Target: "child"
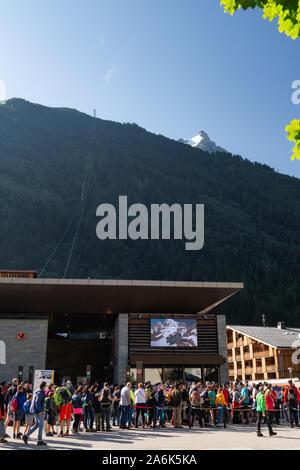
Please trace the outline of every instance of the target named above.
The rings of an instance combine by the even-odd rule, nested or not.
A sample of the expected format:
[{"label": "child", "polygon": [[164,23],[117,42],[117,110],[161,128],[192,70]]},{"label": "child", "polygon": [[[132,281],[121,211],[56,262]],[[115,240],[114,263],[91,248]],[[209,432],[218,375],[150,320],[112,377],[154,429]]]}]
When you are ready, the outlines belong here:
[{"label": "child", "polygon": [[25,415],[25,429],[24,434],[28,434],[27,433],[30,429],[32,427],[34,415],[31,413],[30,412],[30,408],[32,400],[32,393],[28,393],[27,395],[27,399],[23,406],[23,410]]},{"label": "child", "polygon": [[[56,404],[54,398],[54,392],[52,391],[45,400],[46,423],[45,427],[46,435],[47,436],[51,437],[56,434],[54,430],[55,418],[57,409]],[[52,427],[52,431],[51,433],[51,429]]]}]

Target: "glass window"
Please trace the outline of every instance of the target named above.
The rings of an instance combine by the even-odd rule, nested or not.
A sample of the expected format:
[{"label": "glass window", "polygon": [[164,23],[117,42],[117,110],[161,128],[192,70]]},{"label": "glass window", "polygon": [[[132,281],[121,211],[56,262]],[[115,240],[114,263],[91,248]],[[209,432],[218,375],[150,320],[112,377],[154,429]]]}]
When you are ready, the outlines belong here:
[{"label": "glass window", "polygon": [[135,368],[130,368],[130,372],[129,377],[127,376],[128,381],[134,383],[134,384],[136,383],[137,369]]},{"label": "glass window", "polygon": [[209,366],[204,368],[204,381],[208,381],[211,382],[213,381],[217,383],[218,381],[218,370],[217,366]]},{"label": "glass window", "polygon": [[164,371],[164,381],[167,382],[175,382],[183,379],[183,368],[181,367],[174,367],[172,368],[165,368]]},{"label": "glass window", "polygon": [[19,366],[18,369],[18,377],[19,383],[23,381],[23,366]]},{"label": "glass window", "polygon": [[163,381],[163,379],[162,368],[145,368],[144,372],[145,382],[151,382],[153,385],[164,382]]},{"label": "glass window", "polygon": [[188,382],[201,382],[202,380],[202,373],[201,368],[185,368],[185,380]]}]

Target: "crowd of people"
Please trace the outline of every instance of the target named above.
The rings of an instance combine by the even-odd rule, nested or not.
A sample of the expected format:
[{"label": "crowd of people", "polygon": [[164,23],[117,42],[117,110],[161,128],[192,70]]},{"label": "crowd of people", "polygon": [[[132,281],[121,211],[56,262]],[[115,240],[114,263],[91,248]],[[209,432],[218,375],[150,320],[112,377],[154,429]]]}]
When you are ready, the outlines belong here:
[{"label": "crowd of people", "polygon": [[[69,381],[59,386],[42,381],[37,389],[33,391],[29,383],[20,383],[15,377],[10,384],[5,383],[0,386],[0,443],[5,444],[10,439],[23,439],[25,445],[34,431],[38,430],[37,446],[47,446],[42,434],[50,438],[56,435],[61,438],[82,432],[111,432],[114,427],[129,430],[133,428],[151,428],[172,426],[179,429],[185,426],[191,429],[195,425],[203,428],[207,426],[221,426],[256,423],[257,436],[262,437],[262,423],[267,425],[270,437],[276,435],[273,429],[274,424],[278,425],[282,422],[286,422],[292,427],[299,426],[300,404],[300,393],[291,379],[285,389],[273,387],[267,383],[251,384],[238,381],[221,385],[213,382],[185,384],[181,381],[174,383],[152,385],[150,382],[135,385],[130,382],[120,386],[97,382],[92,385],[88,384],[75,386]],[[12,424],[12,437],[7,433]]]}]

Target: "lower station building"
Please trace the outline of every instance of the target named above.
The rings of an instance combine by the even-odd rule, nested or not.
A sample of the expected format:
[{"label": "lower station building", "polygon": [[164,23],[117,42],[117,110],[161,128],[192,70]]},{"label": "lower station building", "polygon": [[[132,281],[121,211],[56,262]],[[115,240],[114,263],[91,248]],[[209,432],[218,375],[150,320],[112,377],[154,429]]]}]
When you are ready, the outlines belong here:
[{"label": "lower station building", "polygon": [[20,380],[32,382],[35,370],[55,370],[55,383],[65,379],[71,379],[73,383],[100,380],[106,380],[120,384],[125,383],[128,379],[149,381],[156,383],[161,381],[188,380],[207,380],[224,381],[228,379],[226,328],[225,316],[214,314],[213,309],[243,288],[243,283],[178,282],[77,279],[42,279],[25,272],[19,276],[0,275],[0,382],[8,381],[17,376]]}]

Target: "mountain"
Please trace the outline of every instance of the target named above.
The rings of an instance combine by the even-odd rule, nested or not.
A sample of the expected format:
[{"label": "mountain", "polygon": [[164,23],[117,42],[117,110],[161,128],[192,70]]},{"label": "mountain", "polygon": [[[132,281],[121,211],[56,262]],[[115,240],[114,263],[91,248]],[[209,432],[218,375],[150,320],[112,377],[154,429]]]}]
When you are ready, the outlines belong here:
[{"label": "mountain", "polygon": [[211,154],[213,153],[220,152],[227,153],[227,151],[221,147],[217,146],[210,138],[206,132],[202,131],[200,131],[196,136],[190,139],[184,140],[186,139],[179,139],[179,142],[192,146],[194,148],[200,149],[206,152]]},{"label": "mountain", "polygon": [[[288,326],[299,327],[300,309],[300,180],[276,172],[268,166],[250,162],[239,156],[221,152],[211,154],[145,130],[135,124],[119,123],[96,119],[72,109],[50,108],[13,98],[0,106],[0,269],[44,269],[41,277],[62,277],[65,271],[68,278],[93,278],[244,282],[244,290],[215,310],[227,314],[228,323],[241,324],[261,324],[262,313],[266,314],[268,326],[284,320]],[[95,212],[100,203],[110,203],[117,207],[119,195],[127,195],[129,204],[142,203],[148,207],[152,203],[205,204],[205,241],[203,249],[196,251],[185,251],[185,240],[99,240],[96,235],[96,226],[99,220]],[[69,263],[69,254],[74,241],[74,250]]]},{"label": "mountain", "polygon": [[180,320],[167,319],[154,321],[151,327],[151,346],[164,347],[197,347],[197,333],[196,322],[192,320],[193,321]]}]

